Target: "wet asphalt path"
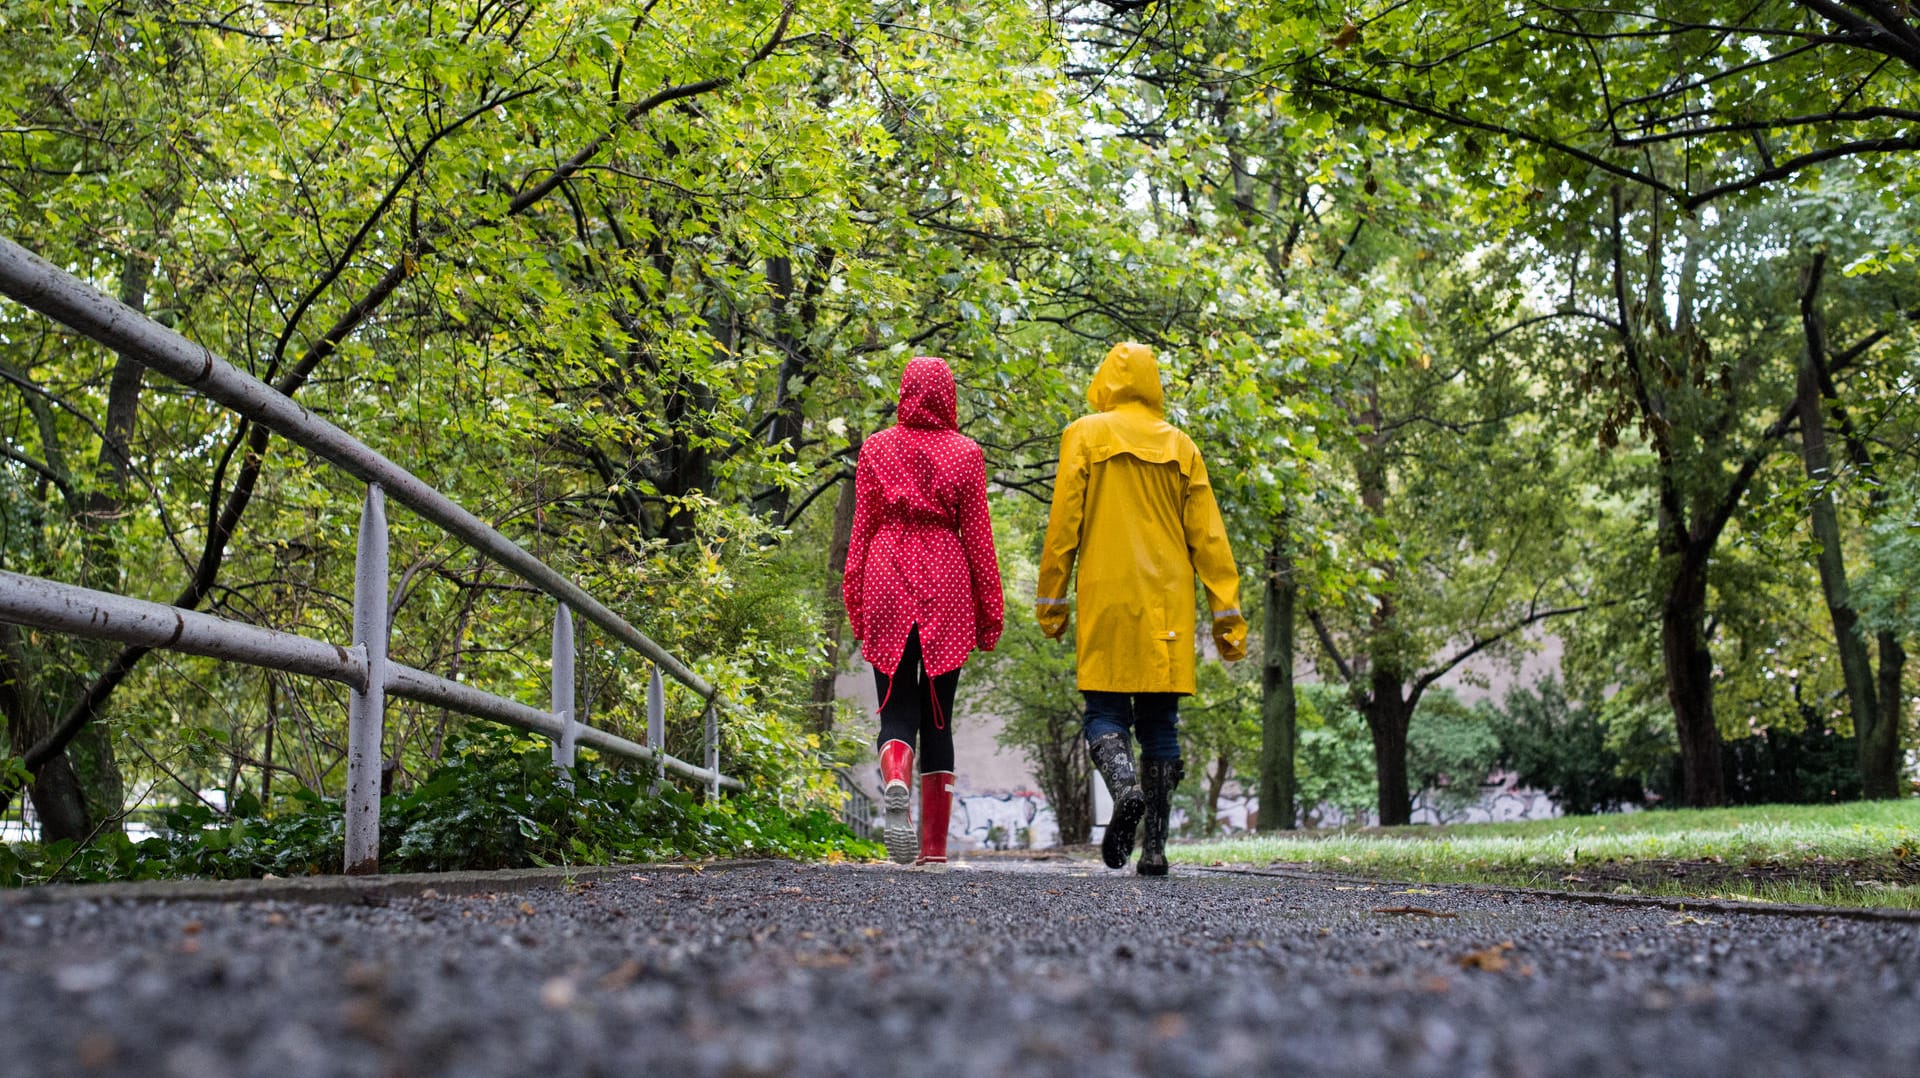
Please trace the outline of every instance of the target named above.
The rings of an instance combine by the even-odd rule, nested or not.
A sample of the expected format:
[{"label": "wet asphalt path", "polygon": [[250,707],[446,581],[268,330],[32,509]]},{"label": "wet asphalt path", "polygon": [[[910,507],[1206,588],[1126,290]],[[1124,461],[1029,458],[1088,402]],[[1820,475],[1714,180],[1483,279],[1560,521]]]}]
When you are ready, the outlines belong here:
[{"label": "wet asphalt path", "polygon": [[885,867],[764,864],[636,871],[586,886],[471,897],[399,897],[378,905],[90,901],[0,905],[0,1075],[314,1076],[329,1075],[935,1074],[948,1075],[1652,1075],[1855,1078],[1920,1075],[1920,925],[1595,906],[1542,897],[1217,875],[1146,881],[1083,865],[969,867],[932,875]]}]

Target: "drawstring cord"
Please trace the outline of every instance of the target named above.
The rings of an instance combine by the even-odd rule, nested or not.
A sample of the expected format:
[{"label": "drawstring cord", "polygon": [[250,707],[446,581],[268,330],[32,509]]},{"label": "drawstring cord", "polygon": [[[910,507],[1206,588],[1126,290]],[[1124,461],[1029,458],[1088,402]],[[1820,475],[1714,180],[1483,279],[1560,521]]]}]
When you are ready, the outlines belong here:
[{"label": "drawstring cord", "polygon": [[[936,729],[946,730],[946,717],[940,702],[936,684],[934,679],[925,675],[925,665],[923,660],[917,667],[915,674],[916,681],[924,678],[924,683],[934,715],[934,725]],[[897,670],[896,675],[887,678],[887,691],[879,703],[876,714],[884,712],[896,683],[899,679]]]}]

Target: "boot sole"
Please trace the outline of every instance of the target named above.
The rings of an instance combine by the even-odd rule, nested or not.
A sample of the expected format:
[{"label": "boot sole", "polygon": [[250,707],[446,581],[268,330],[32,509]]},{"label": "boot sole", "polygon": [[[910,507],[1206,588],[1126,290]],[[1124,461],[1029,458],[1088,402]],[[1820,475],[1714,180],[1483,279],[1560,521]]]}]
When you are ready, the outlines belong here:
[{"label": "boot sole", "polygon": [[1168,875],[1169,867],[1166,863],[1149,863],[1143,859],[1136,869],[1138,876],[1153,877],[1164,877]]},{"label": "boot sole", "polygon": [[890,786],[884,793],[885,821],[883,840],[891,861],[900,864],[913,864],[919,857],[918,833],[912,826],[909,815],[910,792],[906,786]]},{"label": "boot sole", "polygon": [[1108,868],[1117,869],[1125,867],[1133,852],[1135,832],[1146,808],[1145,797],[1137,788],[1116,800],[1101,846],[1103,861]]}]

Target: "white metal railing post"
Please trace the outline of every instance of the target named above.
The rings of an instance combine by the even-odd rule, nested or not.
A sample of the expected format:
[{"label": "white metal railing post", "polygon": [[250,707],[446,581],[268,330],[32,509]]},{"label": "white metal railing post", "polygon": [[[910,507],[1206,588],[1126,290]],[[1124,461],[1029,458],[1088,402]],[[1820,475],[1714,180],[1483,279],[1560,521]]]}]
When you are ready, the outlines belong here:
[{"label": "white metal railing post", "polygon": [[720,795],[718,710],[714,699],[708,698],[704,715],[705,727],[706,767],[709,773],[709,797],[716,802]]},{"label": "white metal railing post", "polygon": [[665,705],[663,677],[656,663],[652,666],[646,694],[646,706],[647,720],[646,745],[656,753],[657,771],[653,788],[655,793],[666,775],[665,752]]},{"label": "white metal railing post", "polygon": [[553,629],[551,672],[551,709],[560,726],[560,733],[552,740],[552,756],[555,766],[562,771],[561,782],[571,790],[572,784],[571,772],[576,760],[575,685],[575,649],[572,617],[568,606],[562,602],[558,607]]},{"label": "white metal railing post", "polygon": [[353,629],[355,646],[364,650],[367,674],[366,688],[352,692],[349,715],[345,839],[345,871],[349,874],[370,874],[378,871],[380,803],[383,756],[384,705],[387,673],[389,580],[388,534],[382,487],[368,484],[357,542]]}]

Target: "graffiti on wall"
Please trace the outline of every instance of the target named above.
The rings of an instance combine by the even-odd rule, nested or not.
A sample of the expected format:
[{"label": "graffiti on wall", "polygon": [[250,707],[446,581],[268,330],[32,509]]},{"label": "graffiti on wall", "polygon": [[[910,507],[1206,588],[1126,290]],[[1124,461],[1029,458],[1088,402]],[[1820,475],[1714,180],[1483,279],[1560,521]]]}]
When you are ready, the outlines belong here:
[{"label": "graffiti on wall", "polygon": [[1018,791],[1005,793],[975,793],[956,797],[949,833],[951,838],[974,848],[1004,849],[1049,847],[1058,843],[1058,830],[1053,813],[1044,795],[1036,791]]}]

